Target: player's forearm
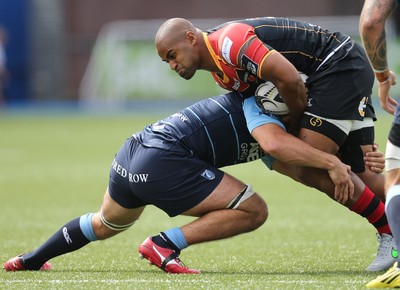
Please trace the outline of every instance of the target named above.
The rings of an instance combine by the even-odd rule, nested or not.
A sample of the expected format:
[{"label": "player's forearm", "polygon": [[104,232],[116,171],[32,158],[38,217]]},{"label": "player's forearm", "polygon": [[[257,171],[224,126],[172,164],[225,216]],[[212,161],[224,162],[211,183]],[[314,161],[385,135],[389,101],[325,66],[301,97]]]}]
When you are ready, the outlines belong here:
[{"label": "player's forearm", "polygon": [[278,88],[282,98],[288,107],[291,115],[291,125],[295,125],[298,123],[306,108],[307,100],[306,91],[304,83],[299,75],[299,78],[296,85],[289,86],[286,84],[284,84]]},{"label": "player's forearm", "polygon": [[363,44],[374,71],[381,73],[385,71],[388,67],[387,54],[386,35],[383,24],[377,24],[377,27],[366,29],[362,30],[361,33]]},{"label": "player's forearm", "polygon": [[[334,169],[337,165],[339,161],[336,156],[329,154],[314,148],[302,141],[293,137],[295,139],[288,141],[291,143],[285,143],[288,145],[274,150],[270,150],[270,154],[279,160],[286,163],[297,166],[310,167],[316,168],[323,169],[328,171]],[[294,140],[299,142],[293,142]]]},{"label": "player's forearm", "polygon": [[337,166],[340,161],[336,156],[327,153],[319,150],[311,146],[297,138],[285,132],[281,134],[277,135],[273,138],[269,138],[264,135],[262,131],[253,131],[253,135],[260,145],[263,150],[277,159],[285,163],[292,165],[318,168],[330,171]]},{"label": "player's forearm", "polygon": [[375,71],[379,72],[383,72],[388,68],[387,57],[387,51],[385,27],[385,22],[391,13],[395,9],[396,5],[395,0],[366,0],[360,17],[360,23],[359,28],[364,47],[370,60],[371,64]]}]

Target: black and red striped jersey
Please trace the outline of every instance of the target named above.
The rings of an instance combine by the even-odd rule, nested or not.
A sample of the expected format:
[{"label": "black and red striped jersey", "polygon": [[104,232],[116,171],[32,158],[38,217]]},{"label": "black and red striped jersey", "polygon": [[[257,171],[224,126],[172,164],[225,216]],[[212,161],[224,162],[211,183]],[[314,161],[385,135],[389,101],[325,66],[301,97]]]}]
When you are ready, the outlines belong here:
[{"label": "black and red striped jersey", "polygon": [[291,62],[298,70],[310,75],[325,65],[329,65],[330,56],[334,53],[336,58],[340,53],[340,46],[350,40],[350,37],[339,32],[331,32],[313,24],[286,18],[265,17],[239,20],[228,22],[207,31],[204,36],[208,48],[216,63],[223,72],[222,76],[212,72],[212,74],[216,82],[225,89],[253,94],[258,84],[262,81],[260,75],[260,68],[267,57],[275,51],[279,52]]}]

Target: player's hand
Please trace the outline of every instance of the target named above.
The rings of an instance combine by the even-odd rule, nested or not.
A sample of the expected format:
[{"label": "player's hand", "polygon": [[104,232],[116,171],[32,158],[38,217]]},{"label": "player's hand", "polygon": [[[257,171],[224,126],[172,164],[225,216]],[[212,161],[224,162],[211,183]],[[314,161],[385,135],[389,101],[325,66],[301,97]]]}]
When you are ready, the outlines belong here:
[{"label": "player's hand", "polygon": [[337,162],[339,164],[332,169],[328,171],[330,177],[335,186],[335,190],[334,199],[338,202],[344,204],[347,202],[349,198],[352,199],[354,195],[354,185],[351,180],[350,176],[351,172],[351,167],[341,162]]},{"label": "player's hand", "polygon": [[385,161],[384,154],[378,150],[378,145],[374,143],[372,147],[373,151],[367,152],[364,157],[364,161],[366,166],[373,172],[379,174],[383,173],[385,166]]},{"label": "player's hand", "polygon": [[397,104],[397,101],[390,96],[389,91],[390,93],[390,88],[396,84],[396,76],[393,71],[390,71],[390,75],[388,79],[387,80],[382,82],[378,82],[378,92],[380,103],[383,109],[389,113],[393,115],[395,112]]}]

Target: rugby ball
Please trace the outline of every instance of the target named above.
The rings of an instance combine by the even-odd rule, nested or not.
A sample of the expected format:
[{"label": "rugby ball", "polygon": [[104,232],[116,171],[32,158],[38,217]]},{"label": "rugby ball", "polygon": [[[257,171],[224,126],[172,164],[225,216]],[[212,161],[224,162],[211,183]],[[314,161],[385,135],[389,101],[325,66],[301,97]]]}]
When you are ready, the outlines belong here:
[{"label": "rugby ball", "polygon": [[[287,106],[284,102],[280,95],[278,90],[272,82],[267,81],[259,85],[256,90],[255,95],[256,104],[265,112],[277,115],[285,115],[289,113],[289,110]],[[304,82],[306,81],[307,77],[304,73],[299,73]]]}]

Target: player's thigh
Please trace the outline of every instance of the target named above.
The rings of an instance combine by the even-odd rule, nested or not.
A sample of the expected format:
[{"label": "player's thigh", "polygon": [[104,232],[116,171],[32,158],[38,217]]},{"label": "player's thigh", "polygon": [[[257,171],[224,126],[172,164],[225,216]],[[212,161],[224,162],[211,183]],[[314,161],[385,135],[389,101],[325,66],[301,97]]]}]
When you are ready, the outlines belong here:
[{"label": "player's thigh", "polygon": [[267,212],[267,206],[263,198],[253,191],[251,185],[247,185],[230,175],[225,173],[222,179],[215,189],[201,202],[197,205],[183,213],[184,215],[201,216],[209,212],[222,209],[233,208],[233,203],[237,203],[237,207],[234,207],[236,209],[251,212]]},{"label": "player's thigh", "polygon": [[338,144],[337,144],[330,138],[326,136],[323,132],[324,131],[318,131],[307,128],[300,128],[299,138],[313,147],[325,152],[333,154],[335,154],[338,152],[339,148]]},{"label": "player's thigh", "polygon": [[107,189],[104,195],[103,202],[101,208],[101,212],[105,220],[110,223],[123,226],[124,225],[130,224],[137,220],[143,211],[144,210],[144,206],[139,207],[135,208],[126,208],[122,206],[112,199]]}]

